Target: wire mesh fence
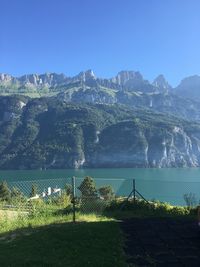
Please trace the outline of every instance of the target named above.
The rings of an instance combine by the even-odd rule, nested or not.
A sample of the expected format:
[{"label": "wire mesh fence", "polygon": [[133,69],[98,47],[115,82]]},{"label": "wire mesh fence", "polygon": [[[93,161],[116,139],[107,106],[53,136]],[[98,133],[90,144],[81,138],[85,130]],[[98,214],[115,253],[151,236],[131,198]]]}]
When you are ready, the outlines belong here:
[{"label": "wire mesh fence", "polygon": [[75,212],[85,213],[93,213],[102,214],[105,209],[115,200],[121,198],[121,199],[142,198],[149,201],[153,201],[157,200],[163,202],[167,202],[171,204],[185,206],[194,206],[198,204],[200,199],[200,182],[196,182],[149,180],[118,178],[96,178],[86,177],[82,178],[78,177],[70,178],[46,179],[8,182],[8,184],[0,187],[0,209],[9,209],[26,211],[31,212],[38,210],[43,211],[48,209],[49,210],[57,211],[62,209],[69,212],[73,212],[75,217]]},{"label": "wire mesh fence", "polygon": [[119,179],[97,178],[94,179],[90,177],[86,177],[84,178],[76,178],[75,181],[75,192],[74,192],[77,204],[77,208],[80,212],[87,213],[102,213],[105,209],[115,198],[120,197],[125,197],[127,198],[130,193],[132,189],[132,180],[128,179]]},{"label": "wire mesh fence", "polygon": [[[198,205],[200,201],[200,180],[198,181],[190,181],[188,178],[188,181],[184,181],[180,180],[176,181],[172,180],[152,180],[154,179],[148,180],[136,179],[136,186],[138,191],[142,193],[145,197],[146,199],[156,201],[166,202],[171,204],[172,205],[188,206],[188,204],[193,206]],[[189,204],[187,200],[186,200],[188,196],[190,198],[190,204]]]},{"label": "wire mesh fence", "polygon": [[55,209],[59,208],[64,207],[70,204],[70,193],[69,191],[71,187],[71,178],[61,178],[57,179],[35,180],[20,181],[8,182],[9,183],[2,182],[0,186],[0,209],[8,209],[24,211],[33,211],[36,209],[40,210],[45,209]]}]

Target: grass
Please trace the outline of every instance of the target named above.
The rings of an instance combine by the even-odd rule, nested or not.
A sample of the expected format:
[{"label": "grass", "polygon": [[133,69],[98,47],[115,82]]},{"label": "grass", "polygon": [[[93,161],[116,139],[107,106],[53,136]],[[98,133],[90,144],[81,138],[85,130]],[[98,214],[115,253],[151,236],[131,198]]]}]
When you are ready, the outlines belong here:
[{"label": "grass", "polygon": [[36,227],[33,232],[25,232],[24,228],[24,234],[10,241],[4,242],[0,242],[0,248],[1,252],[0,257],[1,266],[57,266],[117,266],[125,266],[122,252],[121,241],[121,237],[119,227],[116,222],[106,221],[102,222],[87,222],[75,224],[71,223],[55,224],[42,227]]},{"label": "grass", "polygon": [[[72,214],[60,214],[48,213],[32,215],[25,215],[20,213],[22,212],[18,212],[18,216],[16,215],[17,211],[10,211],[10,213],[14,212],[14,216],[12,219],[11,216],[12,215],[1,217],[0,222],[0,234],[8,235],[12,231],[16,231],[20,229],[26,228],[33,229],[42,226],[47,226],[51,224],[55,224],[54,225],[58,224],[71,223],[73,219]],[[76,221],[81,222],[96,222],[113,221],[113,219],[105,216],[100,216],[96,214],[86,214],[76,213]]]},{"label": "grass", "polygon": [[[147,217],[163,217],[170,216],[175,218],[181,216],[185,219],[190,218],[196,214],[196,209],[189,209],[185,207],[174,207],[166,203],[147,203],[138,199],[133,205],[133,202],[127,202],[123,199],[119,199],[112,202],[112,204],[105,210],[104,215],[91,214],[82,214],[77,211],[76,218],[78,222],[74,224],[72,222],[72,214],[64,209],[62,203],[60,205],[50,204],[45,204],[39,201],[36,206],[29,215],[23,215],[19,210],[19,216],[12,218],[6,215],[0,219],[0,266],[4,267],[11,266],[78,266],[104,266],[121,266],[119,267],[127,266],[125,262],[125,257],[123,253],[123,237],[120,230],[118,220],[123,218],[138,217],[142,218]],[[67,204],[68,200],[64,199]]]},{"label": "grass", "polygon": [[[122,236],[117,221],[102,215],[98,215],[93,213],[87,214],[76,213],[76,219],[78,223],[72,223],[72,214],[70,210],[69,198],[62,198],[62,202],[45,204],[43,201],[36,201],[28,215],[23,213],[22,210],[1,210],[0,213],[2,215],[0,219],[0,266],[4,267],[11,266],[73,266],[125,266],[125,262],[122,249]],[[69,204],[69,210],[63,209]]]}]

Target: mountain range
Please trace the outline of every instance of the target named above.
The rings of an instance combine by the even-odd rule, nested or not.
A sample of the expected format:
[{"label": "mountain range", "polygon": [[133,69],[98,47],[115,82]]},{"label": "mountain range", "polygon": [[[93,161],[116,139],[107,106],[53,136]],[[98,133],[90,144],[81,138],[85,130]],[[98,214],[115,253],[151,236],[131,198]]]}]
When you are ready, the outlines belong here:
[{"label": "mountain range", "polygon": [[115,77],[108,79],[103,79],[96,77],[92,69],[69,78],[63,74],[52,73],[39,75],[33,74],[17,78],[6,74],[0,74],[0,169],[72,168],[89,167],[195,167],[200,166],[200,100],[199,96],[200,76],[194,76],[183,79],[181,83],[176,88],[172,88],[166,80],[163,75],[159,75],[152,83],[144,79],[140,72],[128,71],[121,71]]},{"label": "mountain range", "polygon": [[188,77],[182,80],[180,84],[176,88],[172,88],[163,75],[159,75],[151,84],[148,80],[145,80],[140,72],[136,71],[123,71],[119,72],[116,76],[109,79],[98,78],[91,69],[80,73],[73,77],[69,77],[63,74],[52,73],[38,74],[27,74],[20,77],[14,77],[8,74],[0,73],[0,94],[7,93],[17,93],[36,92],[41,93],[46,92],[46,94],[51,93],[57,93],[61,92],[66,91],[73,88],[79,89],[90,88],[95,88],[101,90],[105,89],[119,91],[124,91],[131,92],[133,91],[141,93],[168,93],[168,92],[180,95],[188,98],[195,99],[200,99],[200,76],[196,75]]},{"label": "mountain range", "polygon": [[18,94],[27,95],[31,97],[38,97],[45,96],[50,97],[54,96],[65,102],[80,103],[105,104],[121,104],[132,107],[139,108],[144,108],[159,112],[175,115],[187,119],[200,120],[200,76],[193,76],[183,79],[179,85],[175,88],[172,88],[163,75],[159,75],[152,83],[144,79],[140,72],[130,71],[120,71],[115,77],[108,79],[97,78],[92,70],[88,70],[73,77],[68,77],[63,74],[49,73],[40,75],[36,74],[25,75],[18,78],[5,74],[0,74],[0,94],[5,95]]}]

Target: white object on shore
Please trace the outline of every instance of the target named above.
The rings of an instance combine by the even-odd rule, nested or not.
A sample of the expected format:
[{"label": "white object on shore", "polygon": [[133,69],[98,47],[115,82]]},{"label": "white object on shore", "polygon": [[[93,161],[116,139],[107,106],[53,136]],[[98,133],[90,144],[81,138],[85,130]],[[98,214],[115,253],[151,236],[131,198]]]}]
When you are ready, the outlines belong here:
[{"label": "white object on shore", "polygon": [[53,193],[57,193],[61,191],[61,189],[59,188],[53,188],[53,191],[52,189]]},{"label": "white object on shore", "polygon": [[48,196],[51,195],[52,192],[51,187],[48,187],[47,194]]},{"label": "white object on shore", "polygon": [[46,195],[45,191],[43,192],[42,192],[41,196],[44,198]]},{"label": "white object on shore", "polygon": [[28,199],[28,201],[31,200],[38,199],[39,197],[39,195],[37,193],[36,195]]}]

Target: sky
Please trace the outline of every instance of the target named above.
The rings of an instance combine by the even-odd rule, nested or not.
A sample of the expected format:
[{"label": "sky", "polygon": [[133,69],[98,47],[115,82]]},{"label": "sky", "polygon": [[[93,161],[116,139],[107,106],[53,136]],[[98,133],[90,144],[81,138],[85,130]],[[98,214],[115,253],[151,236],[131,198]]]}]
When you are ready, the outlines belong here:
[{"label": "sky", "polygon": [[31,73],[55,72],[73,76],[84,70],[92,69],[98,77],[112,77],[122,70],[131,70],[140,71],[145,79],[152,81],[158,74],[164,74],[169,83],[175,86],[185,77],[196,74],[200,75],[200,0],[195,0],[0,0],[0,73],[8,73],[15,76]]}]

